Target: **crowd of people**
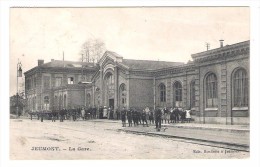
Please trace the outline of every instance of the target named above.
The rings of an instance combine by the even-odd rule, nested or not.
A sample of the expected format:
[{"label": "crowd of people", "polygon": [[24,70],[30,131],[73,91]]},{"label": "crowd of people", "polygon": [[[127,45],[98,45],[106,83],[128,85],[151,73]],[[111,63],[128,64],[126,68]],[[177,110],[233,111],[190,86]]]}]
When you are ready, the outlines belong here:
[{"label": "crowd of people", "polygon": [[31,117],[31,120],[33,115],[37,115],[39,121],[39,119],[40,119],[42,123],[44,119],[51,119],[53,123],[54,122],[57,120],[61,120],[59,121],[62,122],[65,120],[71,120],[75,121],[79,119],[85,120],[90,119],[102,118],[98,115],[97,108],[88,108],[84,107],[72,108],[74,107],[67,109],[63,108],[59,110],[43,110],[38,112],[30,113],[29,113]]},{"label": "crowd of people", "polygon": [[121,112],[122,126],[126,128],[126,119],[128,123],[128,127],[141,125],[146,126],[148,126],[148,120],[150,125],[155,124],[157,129],[161,129],[161,124],[166,123],[170,124],[171,123],[177,123],[182,122],[180,123],[188,122],[188,124],[191,120],[191,110],[184,110],[183,108],[177,107],[168,109],[167,107],[161,108],[157,107],[155,110],[151,110],[147,107],[141,111],[134,108],[131,108],[127,110],[124,107]]},{"label": "crowd of people", "polygon": [[[170,124],[171,123],[177,123],[181,122],[182,123],[191,121],[191,115],[190,110],[185,110],[181,107],[167,108],[166,107],[162,108],[157,107],[157,108],[150,110],[148,106],[142,110],[134,108],[125,109],[125,107],[121,110],[117,109],[115,110],[111,107],[108,108],[105,106],[101,108],[94,108],[96,107],[91,108],[83,107],[74,108],[57,110],[37,112],[38,119],[41,119],[42,122],[44,118],[51,119],[53,123],[58,119],[61,123],[65,120],[71,120],[75,121],[79,119],[85,120],[92,119],[100,119],[119,120],[121,119],[123,127],[129,126],[129,127],[141,125],[145,126],[154,125],[155,123],[156,128],[159,129],[161,128],[161,124],[166,123]],[[31,118],[32,120],[32,114],[30,114]]]}]

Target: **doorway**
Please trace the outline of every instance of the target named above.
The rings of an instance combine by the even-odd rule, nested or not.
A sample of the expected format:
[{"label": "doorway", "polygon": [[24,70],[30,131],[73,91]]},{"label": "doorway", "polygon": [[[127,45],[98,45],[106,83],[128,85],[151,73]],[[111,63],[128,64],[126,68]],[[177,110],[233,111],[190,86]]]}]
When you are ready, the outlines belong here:
[{"label": "doorway", "polygon": [[114,99],[109,99],[109,106],[107,107],[110,107],[114,109]]}]

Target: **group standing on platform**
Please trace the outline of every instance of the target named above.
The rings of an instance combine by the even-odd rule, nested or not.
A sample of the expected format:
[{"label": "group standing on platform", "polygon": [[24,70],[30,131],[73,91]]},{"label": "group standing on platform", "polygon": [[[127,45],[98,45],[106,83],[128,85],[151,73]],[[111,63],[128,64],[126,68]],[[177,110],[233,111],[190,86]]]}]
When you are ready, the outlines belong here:
[{"label": "group standing on platform", "polygon": [[[155,129],[161,129],[162,124],[181,123],[185,122],[190,123],[191,121],[191,110],[187,109],[185,111],[182,107],[166,108],[168,107],[161,108],[157,107],[150,110],[148,106],[143,109],[144,110],[133,108],[126,109],[124,106],[121,110],[119,109],[114,110],[113,107],[105,107],[107,106],[96,108],[95,107],[91,108],[83,107],[76,108],[72,107],[67,109],[63,108],[59,110],[37,112],[38,120],[40,119],[42,123],[44,119],[51,119],[53,123],[58,119],[61,123],[65,120],[69,120],[76,121],[80,119],[84,120],[95,119],[101,119],[105,118],[111,120],[122,120],[122,127],[126,127],[128,123],[128,127],[136,127],[140,125],[144,127],[148,127],[150,125],[155,125]],[[32,113],[31,118],[32,120]]]},{"label": "group standing on platform", "polygon": [[185,122],[190,123],[191,119],[191,110],[183,110],[185,109],[179,107],[171,108],[165,108],[167,107],[161,108],[158,107],[154,109],[156,110],[151,110],[147,107],[141,111],[134,108],[129,108],[131,109],[126,110],[125,106],[121,111],[121,113],[122,127],[126,127],[126,119],[128,122],[128,127],[136,126],[140,125],[148,127],[150,125],[155,124],[156,128],[156,129],[160,129],[162,124],[179,123],[183,123]]}]

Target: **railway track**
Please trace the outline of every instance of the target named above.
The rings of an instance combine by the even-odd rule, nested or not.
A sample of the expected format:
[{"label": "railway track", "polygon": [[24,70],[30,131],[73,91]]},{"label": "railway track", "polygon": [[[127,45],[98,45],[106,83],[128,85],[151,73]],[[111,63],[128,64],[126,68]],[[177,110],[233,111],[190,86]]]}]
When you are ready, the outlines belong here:
[{"label": "railway track", "polygon": [[186,137],[174,135],[166,135],[162,133],[158,134],[159,133],[147,132],[142,132],[127,130],[120,129],[117,131],[125,131],[123,132],[139,135],[144,135],[154,137],[160,137],[167,138],[182,142],[196,144],[207,146],[208,146],[225,149],[233,150],[238,151],[249,152],[250,150],[248,145],[246,145],[234,143],[223,142],[215,141],[200,139],[190,137]]},{"label": "railway track", "polygon": [[[238,151],[249,152],[250,150],[249,146],[247,145],[242,144],[234,143],[223,142],[210,140],[200,139],[192,137],[187,137],[175,135],[170,135],[162,133],[150,132],[142,132],[133,130],[121,129],[117,129],[111,128],[113,129],[105,129],[103,130],[112,131],[123,132],[131,134],[139,135],[143,135],[152,137],[156,137],[167,138],[176,141],[187,143],[196,144],[200,145],[213,147],[231,150]],[[80,130],[71,126],[74,124],[70,124],[70,127],[66,126],[58,125],[54,125],[48,124],[51,126],[68,130],[81,132],[85,132],[84,130]],[[88,127],[90,126],[86,124],[82,124],[79,126]]]}]

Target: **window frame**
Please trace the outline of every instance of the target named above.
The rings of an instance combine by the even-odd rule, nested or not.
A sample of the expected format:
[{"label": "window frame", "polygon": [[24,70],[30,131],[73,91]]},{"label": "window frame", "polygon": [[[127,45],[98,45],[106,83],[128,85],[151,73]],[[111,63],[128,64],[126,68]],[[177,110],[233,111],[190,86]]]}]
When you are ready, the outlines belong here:
[{"label": "window frame", "polygon": [[[49,76],[43,76],[43,88],[46,89],[50,89],[51,87],[51,77]],[[48,79],[47,80],[47,78],[48,78]],[[47,83],[48,83],[48,84],[47,85]],[[30,87],[31,87],[31,86],[30,85]]]},{"label": "window frame", "polygon": [[[59,87],[62,86],[62,77],[55,77],[55,87]],[[58,79],[60,79],[60,84],[59,85],[57,84],[58,82],[57,83]]]},{"label": "window frame", "polygon": [[161,103],[166,102],[166,87],[164,83],[161,83],[159,86],[159,90],[160,94],[158,95],[160,95],[159,99]]},{"label": "window frame", "polygon": [[181,102],[183,97],[182,96],[182,85],[180,81],[176,81],[176,83],[175,81],[173,85],[174,93],[175,98],[174,96],[175,99],[175,103],[177,101],[180,101]]},{"label": "window frame", "polygon": [[232,79],[232,85],[231,83],[232,89],[232,108],[247,108],[249,104],[249,87],[248,76],[247,71],[243,68],[238,68],[233,72]]},{"label": "window frame", "polygon": [[218,82],[217,75],[215,73],[211,72],[212,73],[208,73],[205,78],[205,90],[206,88],[205,92],[206,108],[214,108],[218,107]]},{"label": "window frame", "polygon": [[69,85],[74,84],[74,77],[68,77],[67,80],[67,82]]}]

